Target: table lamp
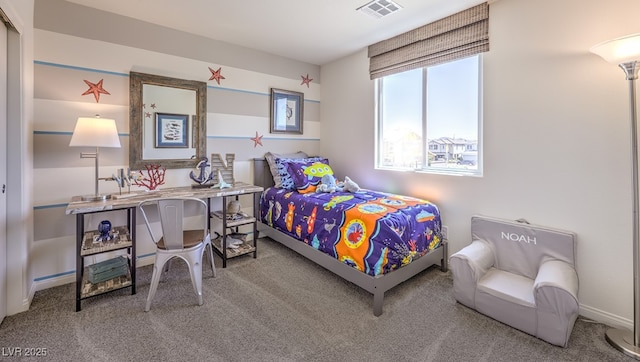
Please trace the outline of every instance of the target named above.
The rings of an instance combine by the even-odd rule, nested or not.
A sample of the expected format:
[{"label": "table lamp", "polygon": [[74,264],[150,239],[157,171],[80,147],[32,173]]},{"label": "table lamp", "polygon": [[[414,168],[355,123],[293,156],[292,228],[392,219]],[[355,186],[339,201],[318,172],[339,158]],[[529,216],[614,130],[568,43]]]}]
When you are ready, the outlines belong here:
[{"label": "table lamp", "polygon": [[81,152],[80,158],[95,158],[95,194],[82,196],[82,201],[102,201],[110,198],[110,195],[100,195],[98,185],[99,177],[99,147],[106,147],[117,148],[121,147],[116,126],[115,120],[102,118],[98,114],[94,117],[79,117],[76,124],[69,146],[72,147],[96,147],[96,152]]}]

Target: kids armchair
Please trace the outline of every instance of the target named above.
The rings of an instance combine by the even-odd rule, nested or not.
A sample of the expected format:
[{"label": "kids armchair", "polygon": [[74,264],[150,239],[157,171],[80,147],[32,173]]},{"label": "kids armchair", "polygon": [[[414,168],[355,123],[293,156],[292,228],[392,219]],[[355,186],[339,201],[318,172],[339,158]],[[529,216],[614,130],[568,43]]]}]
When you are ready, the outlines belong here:
[{"label": "kids armchair", "polygon": [[457,301],[494,319],[553,344],[566,347],[576,319],[578,315],[578,278],[575,268],[575,234],[569,232],[538,226],[534,226],[527,223],[478,216],[474,216],[471,221],[472,243],[450,257],[450,266],[453,277],[454,296]]}]

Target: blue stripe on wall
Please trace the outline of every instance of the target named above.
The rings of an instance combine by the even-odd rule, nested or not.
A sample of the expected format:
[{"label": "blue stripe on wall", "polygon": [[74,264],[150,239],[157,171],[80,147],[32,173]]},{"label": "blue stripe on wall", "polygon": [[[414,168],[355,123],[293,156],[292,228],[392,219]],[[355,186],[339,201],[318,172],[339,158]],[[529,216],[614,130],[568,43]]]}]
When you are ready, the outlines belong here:
[{"label": "blue stripe on wall", "polygon": [[68,271],[66,272],[49,275],[48,276],[38,277],[34,279],[35,282],[45,280],[54,278],[67,275],[75,274],[75,270],[71,271]]},{"label": "blue stripe on wall", "polygon": [[[73,133],[74,132],[62,131],[36,131],[34,130],[33,134],[36,135],[72,135]],[[130,135],[127,133],[118,133],[118,135],[123,137],[127,137]]]},{"label": "blue stripe on wall", "polygon": [[[320,139],[318,138],[297,138],[293,139],[293,138],[271,137],[264,137],[263,135],[262,139],[265,140],[275,140],[296,141],[320,141]],[[248,137],[234,136],[209,136],[208,134],[207,139],[236,139],[243,140],[252,139]]]},{"label": "blue stripe on wall", "polygon": [[35,60],[34,64],[38,65],[42,65],[63,68],[77,70],[87,71],[105,74],[128,77],[130,75],[127,73],[122,73],[102,70],[75,66],[66,65],[62,64],[47,62]]},{"label": "blue stripe on wall", "polygon": [[[70,270],[72,271],[61,272],[63,273],[58,273],[40,277],[34,278],[34,282],[36,282],[50,279],[54,278],[68,275],[72,275],[76,273],[76,270]],[[148,253],[150,254],[138,255],[136,256],[136,260],[138,260],[142,258],[153,256],[156,254],[154,253]]]},{"label": "blue stripe on wall", "polygon": [[[122,73],[90,68],[74,66],[56,63],[35,60],[33,64],[55,67],[77,70],[87,71],[99,73],[112,75],[129,77],[129,73]],[[270,96],[270,94],[266,93],[237,89],[208,85],[207,88],[222,90],[227,91],[244,93],[257,95]],[[317,100],[305,99],[305,102],[316,103],[321,103]]]},{"label": "blue stripe on wall", "polygon": [[64,203],[62,204],[54,204],[48,205],[34,206],[33,208],[34,210],[38,210],[54,208],[62,208],[62,207],[66,208],[68,205],[68,203]]}]

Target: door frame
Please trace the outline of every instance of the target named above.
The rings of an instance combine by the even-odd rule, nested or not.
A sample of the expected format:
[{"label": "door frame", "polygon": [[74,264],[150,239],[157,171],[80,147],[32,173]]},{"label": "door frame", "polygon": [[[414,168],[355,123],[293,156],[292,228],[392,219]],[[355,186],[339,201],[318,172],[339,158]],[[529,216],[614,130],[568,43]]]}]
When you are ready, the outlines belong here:
[{"label": "door frame", "polygon": [[[33,25],[28,33],[20,13],[25,17],[33,17],[33,4],[20,6],[20,12],[16,10],[16,6],[9,0],[0,0],[0,16],[11,25],[8,29],[7,112],[7,149],[12,151],[7,154],[7,169],[13,171],[7,174],[7,198],[7,254],[6,290],[7,294],[7,316],[28,310],[34,291],[32,291],[33,281],[29,282],[29,253],[33,238],[32,175],[33,171],[32,148],[32,128],[29,120],[33,115],[33,111],[28,111],[28,107],[32,107],[32,97],[26,96],[33,87],[27,85],[33,76],[33,69],[27,68],[29,63],[33,64],[33,52],[27,48],[27,44],[33,44]],[[25,81],[26,75],[32,77]]]}]

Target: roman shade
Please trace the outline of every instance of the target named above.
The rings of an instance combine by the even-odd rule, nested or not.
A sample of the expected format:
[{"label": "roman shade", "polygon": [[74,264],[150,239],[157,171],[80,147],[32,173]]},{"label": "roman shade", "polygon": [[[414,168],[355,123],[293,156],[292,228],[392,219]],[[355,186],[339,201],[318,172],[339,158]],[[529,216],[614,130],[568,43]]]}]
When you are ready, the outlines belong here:
[{"label": "roman shade", "polygon": [[489,17],[489,8],[488,3],[483,3],[421,27],[369,46],[368,53],[370,60],[370,78],[374,79],[409,70],[443,63],[477,54],[489,50],[489,37],[488,33]]}]

